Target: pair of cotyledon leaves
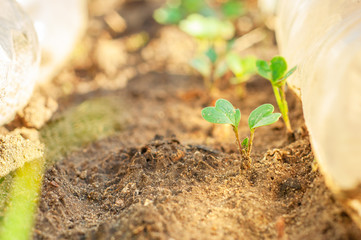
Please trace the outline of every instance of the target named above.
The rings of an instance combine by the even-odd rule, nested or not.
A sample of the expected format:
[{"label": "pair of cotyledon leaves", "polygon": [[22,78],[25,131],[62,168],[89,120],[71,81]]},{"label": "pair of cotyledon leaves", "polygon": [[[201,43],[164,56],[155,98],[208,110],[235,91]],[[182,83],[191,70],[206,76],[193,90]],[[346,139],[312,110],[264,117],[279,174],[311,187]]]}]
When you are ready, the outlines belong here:
[{"label": "pair of cotyledon leaves", "polygon": [[[230,124],[237,129],[241,118],[241,113],[239,109],[235,109],[232,104],[228,101],[224,99],[218,99],[216,102],[215,107],[207,107],[202,110],[202,114],[203,118],[209,122],[213,123],[222,124]],[[258,127],[269,125],[275,122],[280,118],[281,114],[279,113],[273,113],[274,109],[273,105],[269,104],[263,104],[252,111],[248,119],[248,124],[250,129],[252,130]]]},{"label": "pair of cotyledon leaves", "polygon": [[285,84],[287,78],[295,71],[297,67],[296,66],[294,67],[286,73],[287,69],[287,64],[286,60],[282,57],[280,56],[276,56],[268,63],[267,61],[261,60],[257,60],[256,65],[258,73],[263,77],[271,81],[272,85],[281,85]]}]

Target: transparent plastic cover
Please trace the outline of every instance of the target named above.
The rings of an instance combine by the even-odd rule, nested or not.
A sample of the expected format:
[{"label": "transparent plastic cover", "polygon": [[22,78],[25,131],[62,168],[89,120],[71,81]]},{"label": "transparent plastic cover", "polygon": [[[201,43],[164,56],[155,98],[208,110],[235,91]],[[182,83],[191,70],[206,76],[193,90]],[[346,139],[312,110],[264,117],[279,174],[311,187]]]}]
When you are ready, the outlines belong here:
[{"label": "transparent plastic cover", "polygon": [[313,147],[322,168],[334,185],[342,189],[353,189],[361,183],[361,37],[361,1],[353,0],[281,0],[279,4],[277,35],[281,53],[288,59],[291,65],[298,65],[298,71],[290,79],[290,85],[302,98],[305,120],[309,130]]},{"label": "transparent plastic cover", "polygon": [[20,8],[16,2],[11,0],[1,0],[0,3],[0,125],[5,123],[13,118],[16,112],[26,104],[32,93],[36,81],[35,76],[38,68],[39,58],[39,48],[36,34],[30,19]]}]

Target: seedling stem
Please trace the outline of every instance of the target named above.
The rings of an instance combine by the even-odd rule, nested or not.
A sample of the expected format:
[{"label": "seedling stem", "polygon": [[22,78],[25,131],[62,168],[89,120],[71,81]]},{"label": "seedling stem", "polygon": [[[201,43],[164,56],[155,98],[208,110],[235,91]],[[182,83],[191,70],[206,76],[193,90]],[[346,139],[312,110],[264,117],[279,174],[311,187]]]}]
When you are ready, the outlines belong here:
[{"label": "seedling stem", "polygon": [[241,143],[239,137],[238,128],[234,126],[233,125],[233,130],[235,134],[236,140],[236,141],[240,155],[242,156],[242,148]]},{"label": "seedling stem", "polygon": [[288,114],[288,106],[285,95],[285,89],[284,91],[285,85],[279,86],[272,85],[275,97],[284,121],[286,126],[287,132],[291,133],[293,132],[292,129],[289,119]]},{"label": "seedling stem", "polygon": [[292,69],[287,72],[287,63],[285,59],[280,56],[276,56],[269,63],[263,60],[257,60],[256,65],[258,74],[265,78],[269,80],[272,86],[276,100],[284,120],[286,127],[287,132],[291,134],[293,133],[288,114],[288,105],[286,100],[285,91],[285,87],[287,78],[295,72],[298,66],[293,67]]},{"label": "seedling stem", "polygon": [[248,120],[248,123],[250,131],[250,138],[248,139],[247,137],[241,142],[239,138],[238,129],[239,124],[241,119],[241,113],[239,109],[235,109],[232,104],[228,101],[224,99],[218,99],[216,102],[215,107],[207,107],[202,110],[202,115],[205,120],[212,123],[219,124],[230,124],[232,127],[235,134],[236,140],[240,155],[243,159],[244,157],[246,162],[246,167],[250,167],[251,163],[251,159],[250,156],[252,148],[254,136],[255,129],[259,127],[269,125],[275,123],[280,118],[281,114],[279,113],[273,113],[274,109],[273,105],[269,104],[264,104],[258,107],[254,110],[251,113]]}]

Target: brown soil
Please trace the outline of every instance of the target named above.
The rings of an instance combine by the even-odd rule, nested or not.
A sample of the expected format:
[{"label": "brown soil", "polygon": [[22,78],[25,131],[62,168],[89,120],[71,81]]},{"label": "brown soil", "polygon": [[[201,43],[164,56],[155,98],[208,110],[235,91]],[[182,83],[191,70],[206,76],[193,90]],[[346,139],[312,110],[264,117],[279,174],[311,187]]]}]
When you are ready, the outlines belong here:
[{"label": "brown soil", "polygon": [[[242,169],[236,146],[229,126],[213,126],[202,119],[200,112],[203,107],[213,104],[215,97],[211,98],[204,89],[201,78],[189,68],[187,62],[192,55],[194,44],[191,39],[174,27],[159,26],[152,19],[152,11],[160,4],[154,1],[108,1],[114,4],[102,5],[100,0],[91,0],[89,9],[91,18],[88,33],[81,45],[79,52],[55,81],[38,89],[36,93],[46,99],[50,96],[57,101],[59,108],[54,118],[68,108],[88,99],[99,97],[110,97],[116,99],[124,108],[124,113],[127,123],[120,132],[110,137],[95,142],[67,156],[48,169],[45,175],[33,239],[361,239],[361,232],[342,208],[333,198],[317,168],[303,121],[301,104],[292,93],[288,93],[292,123],[295,130],[294,139],[288,139],[282,122],[257,130],[252,156],[252,166],[248,169]],[[218,96],[229,100],[242,111],[240,135],[247,136],[247,115],[258,105],[269,102],[276,105],[268,82],[256,77],[246,83],[247,97],[240,99],[226,81],[220,83]],[[268,37],[245,51],[267,59],[277,52],[272,33],[263,27]],[[111,14],[111,9],[116,9],[127,22],[127,29],[119,33],[111,28],[104,19]],[[139,48],[129,43],[134,41],[135,34],[145,30],[150,38],[146,45]],[[7,127],[12,130],[24,126],[33,126],[24,120],[32,117],[20,117]],[[255,20],[250,30],[261,26],[256,13],[251,13],[245,17]],[[47,114],[47,103],[38,108]]]}]

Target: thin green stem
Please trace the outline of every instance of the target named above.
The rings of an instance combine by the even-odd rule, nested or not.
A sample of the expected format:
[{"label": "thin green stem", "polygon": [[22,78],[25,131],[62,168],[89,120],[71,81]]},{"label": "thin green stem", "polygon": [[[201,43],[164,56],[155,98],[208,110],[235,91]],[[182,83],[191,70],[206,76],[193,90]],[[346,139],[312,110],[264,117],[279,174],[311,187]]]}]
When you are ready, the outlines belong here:
[{"label": "thin green stem", "polygon": [[233,130],[235,134],[236,140],[237,145],[239,150],[240,155],[242,156],[242,148],[241,143],[239,138],[238,129],[237,127],[233,126]]},{"label": "thin green stem", "polygon": [[292,130],[291,124],[289,120],[288,111],[288,104],[286,100],[285,91],[285,85],[282,85],[279,89],[280,94],[284,109],[283,110],[283,116],[287,130],[290,133],[294,132]]},{"label": "thin green stem", "polygon": [[288,132],[292,133],[292,130],[288,115],[288,105],[285,96],[284,85],[280,87],[273,85],[272,86],[277,103],[283,118]]},{"label": "thin green stem", "polygon": [[273,90],[276,100],[277,103],[282,115],[283,115],[283,104],[279,89],[277,86],[272,85]]}]

